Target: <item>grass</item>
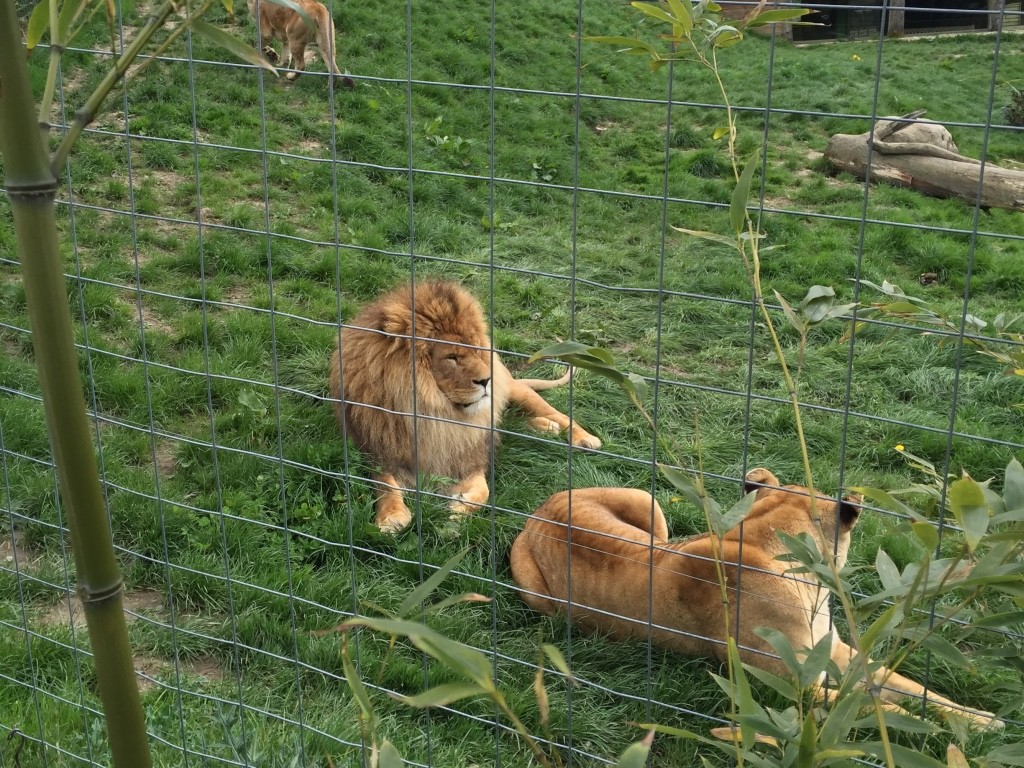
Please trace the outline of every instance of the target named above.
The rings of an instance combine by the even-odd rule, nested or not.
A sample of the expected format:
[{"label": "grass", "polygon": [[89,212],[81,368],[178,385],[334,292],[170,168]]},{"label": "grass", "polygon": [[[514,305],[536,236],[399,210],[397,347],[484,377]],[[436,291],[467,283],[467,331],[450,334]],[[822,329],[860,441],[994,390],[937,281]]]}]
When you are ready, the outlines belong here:
[{"label": "grass", "polygon": [[[690,67],[676,67],[666,143],[666,73],[651,75],[640,61],[585,44],[579,81],[575,65],[576,8],[528,0],[496,9],[493,82],[506,90],[466,89],[491,83],[489,6],[440,1],[414,9],[410,44],[404,7],[350,4],[336,8],[340,66],[363,80],[332,98],[319,73],[288,85],[230,65],[196,39],[193,64],[162,62],[128,92],[127,130],[120,95],[71,156],[73,207],[61,206],[70,306],[78,322],[83,384],[96,421],[110,515],[130,591],[160,595],[131,625],[132,640],[151,677],[143,698],[158,766],[229,760],[264,766],[353,764],[360,739],[335,637],[311,634],[370,604],[394,608],[425,572],[465,546],[471,553],[444,593],[472,590],[493,596],[490,606],[453,608],[431,623],[457,639],[495,652],[499,679],[527,725],[539,726],[530,684],[540,637],[563,648],[584,686],[551,685],[552,732],[578,750],[574,766],[611,758],[639,734],[630,721],[652,720],[703,731],[726,706],[706,663],[580,635],[527,609],[508,586],[507,552],[527,513],[571,481],[573,485],[656,485],[676,535],[699,529],[697,516],[651,475],[651,434],[620,392],[603,380],[580,374],[572,391],[573,414],[605,441],[604,452],[582,454],[534,434],[512,413],[494,468],[494,511],[452,526],[437,498],[421,497],[419,529],[393,539],[373,530],[367,461],[341,442],[326,397],[327,364],[337,329],[361,304],[410,274],[460,279],[493,310],[494,341],[517,371],[523,355],[567,337],[607,347],[629,368],[657,378],[657,423],[675,439],[683,463],[703,465],[715,495],[729,502],[744,466],[767,465],[786,481],[800,481],[799,459],[779,371],[763,332],[750,337],[749,287],[742,267],[724,249],[666,230],[663,224],[722,231],[732,183],[714,129],[723,123],[712,85]],[[913,192],[828,177],[819,156],[830,134],[867,131],[877,66],[879,115],[924,108],[943,123],[991,123],[989,160],[1024,162],[1019,134],[999,128],[1014,56],[1003,49],[991,109],[992,39],[962,37],[800,48],[754,38],[722,58],[733,102],[744,108],[739,146],[752,151],[766,131],[770,148],[763,227],[778,249],[765,257],[765,284],[797,302],[812,284],[833,285],[843,300],[852,300],[852,277],[893,281],[958,316],[967,294],[971,313],[985,318],[1022,311],[1024,219],[1007,211],[974,212],[961,202],[929,199]],[[0,372],[5,524],[18,532],[19,576],[10,560],[0,570],[0,618],[13,632],[0,633],[0,724],[29,734],[21,764],[54,766],[106,761],[83,628],[45,618],[75,579],[61,526],[6,198],[0,196]],[[917,479],[892,448],[899,442],[918,455],[984,479],[1000,473],[1022,442],[1024,387],[982,358],[906,328],[866,326],[851,349],[838,324],[814,330],[799,379],[818,484],[901,487]],[[494,712],[478,703],[424,716],[376,693],[383,731],[409,759],[438,766],[529,762],[524,745],[493,730]],[[402,646],[381,670],[386,642],[363,633],[357,651],[363,676],[387,690],[411,694],[450,675]],[[857,532],[851,562],[861,589],[879,588],[869,566],[881,545],[901,564],[917,556],[894,520],[872,512]],[[933,663],[926,669],[936,690],[979,707],[997,707],[999,676],[983,667],[968,673]],[[68,115],[98,80],[106,57],[71,50],[63,71]],[[587,0],[585,34],[625,34],[633,22],[621,7]],[[663,738],[654,747],[659,765],[692,765],[690,746]],[[979,128],[953,127],[960,149],[977,156],[985,139]],[[971,750],[1021,738],[1016,725],[1000,737],[973,737]],[[904,736],[905,741],[936,755],[946,746],[935,738]],[[244,13],[227,24],[244,37],[254,32]],[[788,355],[796,360],[797,337],[783,331]],[[44,60],[36,54],[32,73],[41,88]],[[548,398],[566,410],[568,391]],[[127,3],[126,25],[141,16]]]}]

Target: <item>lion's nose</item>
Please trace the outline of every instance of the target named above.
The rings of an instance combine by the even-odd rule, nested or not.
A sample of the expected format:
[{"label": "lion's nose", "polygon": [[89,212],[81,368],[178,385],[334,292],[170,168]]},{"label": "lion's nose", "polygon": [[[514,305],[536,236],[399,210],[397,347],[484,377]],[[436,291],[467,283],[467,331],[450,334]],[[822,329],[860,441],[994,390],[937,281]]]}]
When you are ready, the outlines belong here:
[{"label": "lion's nose", "polygon": [[474,383],[480,386],[485,389],[490,381],[490,377],[481,379],[475,380],[474,379]]}]

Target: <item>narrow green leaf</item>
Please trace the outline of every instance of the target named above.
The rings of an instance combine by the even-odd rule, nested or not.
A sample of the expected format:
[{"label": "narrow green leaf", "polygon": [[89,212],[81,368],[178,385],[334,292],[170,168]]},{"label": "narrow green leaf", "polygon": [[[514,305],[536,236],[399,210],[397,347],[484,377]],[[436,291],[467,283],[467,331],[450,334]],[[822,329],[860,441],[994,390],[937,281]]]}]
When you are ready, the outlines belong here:
[{"label": "narrow green leaf", "polygon": [[876,554],[875,567],[883,587],[887,590],[892,590],[898,588],[901,582],[899,570],[891,558],[883,549],[879,548]]},{"label": "narrow green leaf", "polygon": [[817,729],[813,712],[808,712],[803,724],[801,731],[798,750],[795,764],[797,768],[815,768],[816,763],[815,759],[817,736]]},{"label": "narrow green leaf", "polygon": [[738,182],[732,194],[730,208],[730,219],[733,230],[737,235],[744,230],[747,216],[746,207],[749,196],[752,179],[760,157],[760,147],[748,160],[742,172]]},{"label": "narrow green leaf", "polygon": [[424,611],[430,614],[436,613],[450,606],[462,603],[487,603],[491,602],[492,598],[476,593],[464,593],[462,594],[450,596],[439,601],[425,606]]},{"label": "narrow green leaf", "polygon": [[191,21],[193,30],[213,43],[246,62],[264,68],[277,76],[277,70],[259,53],[252,47],[219,28],[197,19]]},{"label": "narrow green leaf", "polygon": [[737,251],[739,247],[735,238],[730,237],[707,231],[693,230],[669,225],[674,230],[692,236],[720,244],[730,248]]},{"label": "narrow green leaf", "polygon": [[541,646],[544,653],[548,658],[555,669],[565,676],[569,681],[576,685],[576,681],[564,657],[559,649],[555,646],[551,644],[546,643]]},{"label": "narrow green leaf", "polygon": [[646,400],[649,392],[649,388],[645,379],[636,373],[628,372],[625,380],[621,385],[633,398],[635,402],[639,404]]},{"label": "narrow green leaf", "polygon": [[[888,748],[892,751],[893,763],[901,768],[947,768],[944,764],[920,751],[889,743]],[[881,760],[885,760],[886,751],[886,745],[880,742],[857,742],[854,746],[858,747],[868,754]]]},{"label": "narrow green leaf", "polygon": [[893,711],[885,711],[883,717],[887,728],[902,731],[907,733],[928,734],[938,733],[941,729],[935,725],[920,718]]},{"label": "narrow green leaf", "polygon": [[800,309],[810,324],[816,324],[827,318],[829,311],[834,304],[835,290],[828,286],[815,285],[811,287],[799,306]]},{"label": "narrow green leaf", "polygon": [[1016,458],[1012,458],[1007,467],[1004,480],[1003,495],[1006,511],[1024,510],[1024,467]]},{"label": "narrow green leaf", "polygon": [[654,736],[654,732],[652,729],[641,741],[629,745],[619,758],[616,764],[616,768],[645,768]]},{"label": "narrow green leaf", "polygon": [[562,355],[586,353],[591,349],[587,345],[573,341],[561,342],[544,348],[534,353],[527,361],[528,366],[540,360],[560,358]]},{"label": "narrow green leaf", "polygon": [[221,0],[223,6],[228,14],[232,16],[234,15],[233,4],[233,0]]},{"label": "narrow green leaf", "polygon": [[583,38],[590,42],[616,46],[620,52],[628,52],[633,53],[642,52],[656,58],[659,56],[658,51],[649,43],[638,38],[633,38],[621,36],[587,36]]},{"label": "narrow green leaf", "polygon": [[986,757],[991,763],[1017,767],[1024,766],[1024,742],[1018,742],[995,747]]},{"label": "narrow green leaf", "polygon": [[676,27],[679,23],[673,16],[660,7],[646,2],[631,2],[631,6],[635,8],[646,15],[669,24]]},{"label": "narrow green leaf", "polygon": [[976,618],[971,622],[971,626],[975,628],[1006,628],[1018,626],[1024,624],[1024,610],[1004,612],[993,614]]},{"label": "narrow green leaf", "polygon": [[352,662],[349,651],[347,636],[342,636],[341,651],[343,666],[343,672],[347,683],[360,710],[362,719],[369,727],[371,732],[375,729],[376,718],[369,695]]},{"label": "narrow green leaf", "polygon": [[397,748],[389,740],[384,740],[380,747],[377,764],[378,768],[404,768],[405,765]]},{"label": "narrow green leaf", "polygon": [[772,24],[783,23],[810,13],[812,9],[806,8],[799,9],[781,9],[762,12],[746,23],[748,29]]},{"label": "narrow green leaf", "polygon": [[831,659],[832,643],[833,637],[832,633],[826,633],[814,646],[803,660],[798,678],[801,689],[806,689],[820,679]]},{"label": "narrow green leaf", "polygon": [[470,549],[465,548],[452,557],[407,595],[393,616],[402,619],[408,618],[412,611],[424,603],[431,594],[450,573],[464,558]]},{"label": "narrow green leaf", "polygon": [[902,609],[896,604],[892,604],[861,634],[859,650],[863,653],[870,653],[876,644],[903,616]]},{"label": "narrow green leaf", "polygon": [[724,126],[720,126],[714,130],[712,135],[713,141],[717,141],[729,133],[729,128]]},{"label": "narrow green leaf", "polygon": [[792,327],[802,335],[804,332],[804,324],[797,315],[792,307],[777,290],[773,290],[775,296],[783,310],[784,314]]},{"label": "narrow green leaf", "polygon": [[39,0],[33,9],[28,21],[26,33],[26,51],[31,52],[41,39],[44,33],[48,30],[49,24],[49,4],[48,0]]},{"label": "narrow green leaf", "polygon": [[970,663],[962,651],[949,641],[937,634],[932,633],[926,636],[922,642],[922,646],[926,649],[930,651],[936,656],[944,660],[953,667],[957,667],[962,669],[970,667]]},{"label": "narrow green leaf", "polygon": [[416,708],[427,708],[447,705],[455,701],[475,696],[486,695],[488,691],[473,683],[450,683],[438,685],[413,696],[395,696],[403,703]]},{"label": "narrow green leaf", "polygon": [[64,0],[60,9],[58,23],[58,33],[62,44],[67,45],[70,41],[68,33],[74,21],[80,14],[89,0]]},{"label": "narrow green leaf", "polygon": [[690,0],[667,0],[669,8],[673,16],[678,20],[679,24],[682,28],[682,33],[681,37],[686,38],[690,36],[693,28],[692,5]]},{"label": "narrow green leaf", "polygon": [[869,701],[868,696],[864,691],[854,690],[840,696],[839,700],[830,707],[828,714],[820,729],[818,737],[819,750],[831,749],[847,739],[856,722],[858,711]]},{"label": "narrow green leaf", "polygon": [[723,515],[721,521],[724,533],[739,525],[746,517],[749,513],[754,503],[757,493],[756,491],[752,491],[744,496]]},{"label": "narrow green leaf", "polygon": [[911,517],[918,520],[925,520],[918,512],[908,505],[900,501],[887,492],[877,488],[862,486],[854,486],[849,488],[849,491],[860,494],[875,504],[888,511],[894,512]]},{"label": "narrow green leaf", "polygon": [[743,35],[741,31],[734,26],[726,25],[720,25],[710,36],[710,41],[714,48],[721,49],[727,48],[737,44],[742,41]]},{"label": "narrow green leaf", "polygon": [[699,509],[703,509],[703,498],[693,483],[684,472],[676,468],[667,465],[659,464],[659,469],[672,485],[678,491],[695,505]]},{"label": "narrow green leaf", "polygon": [[787,668],[795,677],[799,675],[801,665],[787,636],[779,630],[769,627],[758,626],[754,628],[754,632],[768,643],[783,662]]},{"label": "narrow green leaf", "polygon": [[[750,685],[741,662],[737,645],[734,638],[730,636],[728,639],[727,652],[729,656],[734,679],[732,682],[733,688],[732,694],[735,698],[736,704],[740,715],[763,715],[763,710],[755,703]],[[741,722],[742,741],[744,749],[750,750],[755,742],[756,730],[748,725]]]},{"label": "narrow green leaf", "polygon": [[968,549],[973,552],[984,535],[987,529],[989,521],[989,510],[983,491],[977,482],[966,476],[951,483],[949,490],[950,507],[956,520],[963,530]]},{"label": "narrow green leaf", "polygon": [[938,534],[934,526],[928,522],[911,522],[911,528],[916,537],[920,540],[929,551],[934,552],[938,546],[939,542]]},{"label": "narrow green leaf", "polygon": [[781,677],[756,667],[744,664],[747,673],[751,675],[768,687],[776,691],[787,700],[791,701],[795,700],[799,697],[799,693],[794,685],[789,681]]}]

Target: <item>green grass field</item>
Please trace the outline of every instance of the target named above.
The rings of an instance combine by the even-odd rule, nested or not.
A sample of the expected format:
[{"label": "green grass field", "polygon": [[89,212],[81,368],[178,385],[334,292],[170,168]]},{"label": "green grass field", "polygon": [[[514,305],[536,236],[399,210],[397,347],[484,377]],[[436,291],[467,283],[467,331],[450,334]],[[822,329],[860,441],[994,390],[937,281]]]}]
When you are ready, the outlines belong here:
[{"label": "green grass field", "polygon": [[[339,327],[359,305],[409,276],[455,278],[474,290],[491,314],[495,342],[514,371],[524,370],[522,357],[559,340],[574,339],[608,348],[624,366],[658,381],[653,410],[686,467],[701,464],[714,494],[728,507],[744,467],[767,465],[787,482],[801,482],[799,455],[777,360],[759,323],[751,334],[750,288],[741,263],[724,248],[684,237],[663,224],[724,232],[732,176],[714,132],[723,121],[711,80],[693,67],[676,66],[668,111],[669,70],[651,74],[643,61],[585,43],[576,69],[576,5],[528,1],[498,5],[491,37],[490,6],[440,1],[412,6],[412,40],[407,40],[405,5],[338,4],[338,63],[357,77],[357,88],[330,93],[320,59],[294,86],[239,66],[198,40],[121,93],[73,152],[60,218],[85,391],[95,422],[109,511],[136,617],[129,628],[146,680],[143,696],[157,765],[357,765],[359,729],[341,667],[338,637],[312,634],[372,605],[393,608],[431,569],[465,547],[470,553],[441,593],[483,592],[494,602],[450,608],[430,623],[452,637],[493,653],[500,683],[528,726],[540,729],[531,686],[539,641],[553,642],[569,657],[580,687],[551,684],[552,734],[577,750],[571,765],[600,765],[641,735],[631,722],[648,720],[705,731],[728,703],[708,674],[714,665],[580,634],[528,610],[510,589],[507,552],[527,513],[566,485],[655,485],[677,536],[700,529],[699,515],[652,475],[652,436],[623,393],[606,381],[581,372],[572,389],[547,393],[605,442],[599,452],[581,452],[531,433],[513,412],[495,459],[491,511],[453,525],[440,499],[422,494],[415,529],[393,538],[373,529],[369,464],[342,441],[326,398],[328,360]],[[866,132],[869,116],[928,108],[928,117],[949,124],[962,152],[1006,164],[1024,162],[1023,134],[1003,128],[1001,107],[1022,75],[1020,36],[1008,36],[994,65],[992,36],[797,47],[754,37],[721,57],[733,104],[743,108],[738,145],[746,153],[768,139],[762,227],[777,250],[765,255],[764,285],[797,302],[812,284],[829,285],[851,302],[856,278],[897,283],[956,317],[964,310],[986,319],[1024,311],[1024,217],[1002,209],[976,214],[967,204],[828,175],[820,154],[831,134]],[[0,743],[0,766],[60,766],[107,762],[85,629],[59,609],[75,579],[56,493],[8,204],[0,195],[0,388],[4,529],[0,542],[0,725],[31,737],[17,756],[14,740]],[[899,326],[866,325],[849,345],[842,323],[813,331],[799,377],[816,482],[898,488],[918,480],[894,445],[981,480],[998,475],[1022,446],[1024,383],[982,356]],[[411,761],[435,766],[528,765],[530,752],[479,702],[424,716],[383,693],[413,693],[452,676],[402,644],[382,669],[387,639],[362,633],[356,655],[382,718],[381,731]],[[921,554],[892,518],[870,511],[857,531],[850,566],[860,589],[879,588],[870,564],[881,546],[902,566]],[[964,704],[998,709],[1000,677],[982,666],[967,673],[918,654],[906,669]],[[110,60],[97,51],[70,51],[61,82],[68,120]],[[584,34],[628,34],[635,20],[621,4],[584,0]],[[694,745],[663,738],[654,747],[658,766],[695,766]],[[256,33],[245,10],[213,18],[248,40]],[[971,739],[968,752],[1020,740],[1022,728]],[[903,742],[941,756],[945,740],[905,734]],[[43,88],[45,57],[32,58],[36,88]],[[788,359],[796,361],[798,336],[785,328]],[[143,14],[125,3],[126,34]]]}]

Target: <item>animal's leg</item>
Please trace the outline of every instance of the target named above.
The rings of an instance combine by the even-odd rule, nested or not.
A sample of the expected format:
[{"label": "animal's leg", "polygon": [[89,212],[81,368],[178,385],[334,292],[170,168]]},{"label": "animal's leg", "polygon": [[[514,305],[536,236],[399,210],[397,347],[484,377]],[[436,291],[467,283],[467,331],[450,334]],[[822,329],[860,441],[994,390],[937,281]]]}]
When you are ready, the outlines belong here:
[{"label": "animal's leg", "polygon": [[[878,687],[883,704],[890,708],[903,699],[911,698],[926,701],[931,708],[943,717],[958,716],[965,718],[970,726],[979,730],[1001,730],[1005,724],[991,713],[963,706],[926,688],[920,684],[898,673],[883,666],[879,666],[872,671],[872,683]],[[858,654],[849,646],[835,638],[833,643],[832,660],[844,674]],[[861,679],[860,686],[865,683]]]},{"label": "animal's leg", "polygon": [[306,44],[303,39],[294,37],[289,40],[288,46],[289,50],[289,66],[296,71],[290,72],[286,75],[286,79],[290,81],[295,81],[305,68],[305,52]]},{"label": "animal's leg", "polygon": [[602,447],[600,439],[586,431],[574,421],[571,423],[568,417],[550,405],[534,390],[513,379],[510,394],[510,400],[521,408],[527,415],[529,424],[540,431],[558,433],[571,428],[571,441],[573,445],[594,449]]},{"label": "animal's leg", "polygon": [[376,525],[383,533],[396,533],[407,527],[412,522],[412,513],[404,502],[401,487],[395,477],[389,473],[383,473],[374,478],[380,485],[379,490],[380,494],[376,503]]},{"label": "animal's leg", "polygon": [[449,503],[449,508],[453,514],[453,520],[456,516],[469,514],[475,511],[478,507],[486,504],[489,498],[489,488],[483,473],[476,473],[462,480],[451,489],[452,499]]},{"label": "animal's leg", "polygon": [[599,504],[615,517],[628,525],[648,533],[653,532],[655,542],[665,542],[668,538],[668,530],[663,512],[658,503],[647,491],[628,488],[590,488],[566,493],[567,504],[570,497],[575,504],[577,498],[588,505]]}]

